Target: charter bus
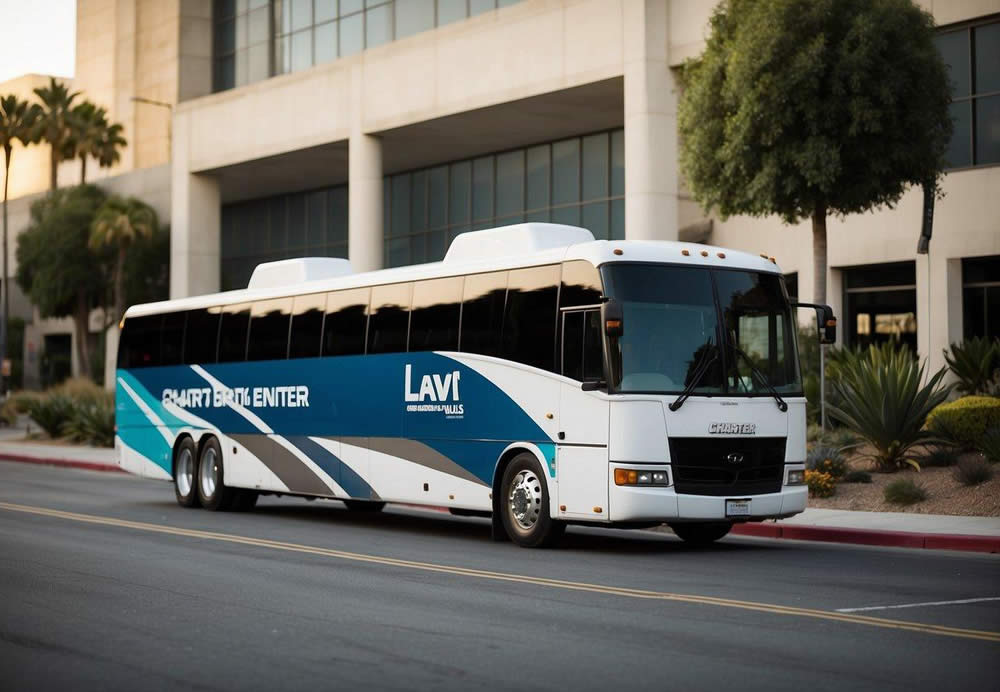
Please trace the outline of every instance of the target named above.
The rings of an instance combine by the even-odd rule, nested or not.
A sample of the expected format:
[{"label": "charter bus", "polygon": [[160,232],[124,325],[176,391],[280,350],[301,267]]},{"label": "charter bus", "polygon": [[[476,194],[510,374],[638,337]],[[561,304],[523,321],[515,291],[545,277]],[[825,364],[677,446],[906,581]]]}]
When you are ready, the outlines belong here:
[{"label": "charter bus", "polygon": [[[491,516],[493,537],[530,547],[552,544],[570,523],[636,528],[666,523],[685,541],[704,543],[723,537],[734,523],[788,517],[805,509],[806,404],[797,360],[795,314],[774,258],[684,242],[596,241],[588,230],[571,226],[529,223],[461,234],[453,240],[442,262],[355,274],[346,259],[308,258],[265,263],[256,268],[246,289],[129,307],[123,320],[116,379],[116,449],[120,467],[143,476],[172,481],[179,505],[214,510],[250,510],[262,493],[342,500],[350,510],[377,511],[392,502],[447,507],[455,514]],[[832,340],[835,324],[828,306],[808,306],[818,310],[821,339]]]}]

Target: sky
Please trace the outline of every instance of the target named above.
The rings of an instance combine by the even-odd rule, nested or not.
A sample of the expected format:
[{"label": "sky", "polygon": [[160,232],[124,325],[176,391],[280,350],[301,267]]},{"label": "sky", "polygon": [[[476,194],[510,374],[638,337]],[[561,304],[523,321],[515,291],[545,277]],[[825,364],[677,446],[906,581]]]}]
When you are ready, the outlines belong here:
[{"label": "sky", "polygon": [[37,73],[68,77],[73,76],[75,67],[75,40],[76,0],[0,0],[0,82],[4,82],[27,73]]}]

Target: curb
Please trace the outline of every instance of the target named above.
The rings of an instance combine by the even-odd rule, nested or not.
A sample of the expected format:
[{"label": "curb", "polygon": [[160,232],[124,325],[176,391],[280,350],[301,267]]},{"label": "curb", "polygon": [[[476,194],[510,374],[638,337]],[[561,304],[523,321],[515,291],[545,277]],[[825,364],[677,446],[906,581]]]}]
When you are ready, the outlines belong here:
[{"label": "curb", "polygon": [[968,551],[990,553],[1000,553],[1000,537],[958,534],[933,534],[897,531],[841,528],[816,526],[790,525],[783,525],[772,523],[752,523],[733,526],[731,534],[768,538],[856,544],[887,547],[898,547],[924,549]]},{"label": "curb", "polygon": [[103,472],[113,472],[124,473],[123,469],[116,465],[97,462],[63,459],[47,457],[38,457],[4,452],[0,452],[0,461],[7,461],[80,469]]}]

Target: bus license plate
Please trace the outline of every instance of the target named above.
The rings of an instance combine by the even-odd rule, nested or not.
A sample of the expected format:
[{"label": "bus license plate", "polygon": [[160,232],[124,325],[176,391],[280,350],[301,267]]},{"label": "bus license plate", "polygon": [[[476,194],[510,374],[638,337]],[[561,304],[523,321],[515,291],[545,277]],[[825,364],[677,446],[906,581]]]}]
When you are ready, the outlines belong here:
[{"label": "bus license plate", "polygon": [[726,500],[726,517],[738,516],[750,516],[750,506],[751,500],[746,500]]}]

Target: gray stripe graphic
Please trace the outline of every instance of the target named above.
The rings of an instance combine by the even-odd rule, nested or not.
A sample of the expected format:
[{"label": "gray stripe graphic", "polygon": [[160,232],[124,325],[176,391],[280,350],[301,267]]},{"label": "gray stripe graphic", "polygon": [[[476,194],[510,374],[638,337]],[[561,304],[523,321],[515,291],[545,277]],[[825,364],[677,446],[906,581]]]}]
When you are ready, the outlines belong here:
[{"label": "gray stripe graphic", "polygon": [[339,438],[329,438],[348,444],[359,446],[367,446],[371,450],[392,456],[398,457],[429,468],[485,487],[487,484],[454,461],[431,447],[419,441],[405,438],[377,437],[343,437]]},{"label": "gray stripe graphic", "polygon": [[231,437],[250,451],[282,481],[291,492],[334,497],[335,493],[316,473],[297,457],[265,434],[232,434]]}]

